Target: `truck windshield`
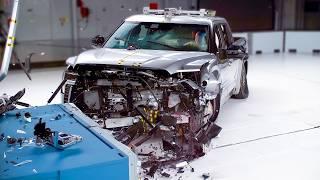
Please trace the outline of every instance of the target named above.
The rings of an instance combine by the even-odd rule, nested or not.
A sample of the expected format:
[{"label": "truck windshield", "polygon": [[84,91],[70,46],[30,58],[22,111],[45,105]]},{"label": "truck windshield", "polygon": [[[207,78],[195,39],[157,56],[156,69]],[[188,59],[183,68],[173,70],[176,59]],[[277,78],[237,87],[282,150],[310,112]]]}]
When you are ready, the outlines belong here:
[{"label": "truck windshield", "polygon": [[163,50],[186,51],[208,51],[208,26],[204,25],[164,23],[142,22],[137,23],[135,22],[124,22],[115,32],[109,39],[106,43],[104,47],[118,49],[124,49],[133,48],[140,49]]}]

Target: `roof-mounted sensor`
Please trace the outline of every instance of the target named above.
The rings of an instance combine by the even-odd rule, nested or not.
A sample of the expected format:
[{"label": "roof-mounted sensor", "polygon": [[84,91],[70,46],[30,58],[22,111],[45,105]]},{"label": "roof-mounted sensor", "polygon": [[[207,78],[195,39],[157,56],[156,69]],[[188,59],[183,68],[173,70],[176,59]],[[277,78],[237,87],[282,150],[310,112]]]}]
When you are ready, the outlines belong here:
[{"label": "roof-mounted sensor", "polygon": [[188,16],[215,16],[216,12],[216,11],[209,10],[203,9],[198,10],[200,11],[193,11],[185,10],[174,8],[156,9],[151,9],[148,7],[144,7],[143,10],[143,14],[148,15],[152,15],[150,14],[157,15],[163,15],[168,18],[172,17],[173,16],[185,15]]}]

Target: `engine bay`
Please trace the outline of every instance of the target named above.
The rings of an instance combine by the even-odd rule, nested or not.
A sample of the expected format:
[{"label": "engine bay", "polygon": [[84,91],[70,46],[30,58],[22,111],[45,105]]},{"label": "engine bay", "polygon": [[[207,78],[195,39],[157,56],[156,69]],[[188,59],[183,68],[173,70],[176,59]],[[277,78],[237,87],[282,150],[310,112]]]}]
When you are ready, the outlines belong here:
[{"label": "engine bay", "polygon": [[[66,71],[65,75],[66,83],[64,93],[64,102],[73,103],[88,116],[100,124],[102,128],[107,129],[119,141],[128,146],[136,153],[142,157],[143,167],[146,168],[154,166],[166,165],[170,162],[175,161],[191,160],[200,157],[204,155],[203,145],[207,143],[213,138],[217,136],[222,129],[213,123],[217,117],[220,105],[218,101],[208,100],[201,81],[200,72],[186,72],[169,75],[166,71],[135,68],[117,67],[93,66],[78,65],[73,69]],[[146,148],[142,145],[150,141],[155,142],[156,139],[157,146],[153,144],[151,149]]]}]

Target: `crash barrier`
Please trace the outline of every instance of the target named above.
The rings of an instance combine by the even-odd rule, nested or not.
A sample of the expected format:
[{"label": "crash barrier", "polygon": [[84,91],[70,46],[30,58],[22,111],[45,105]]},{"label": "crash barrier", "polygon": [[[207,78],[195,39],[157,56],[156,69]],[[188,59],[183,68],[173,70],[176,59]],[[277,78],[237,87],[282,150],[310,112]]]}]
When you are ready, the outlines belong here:
[{"label": "crash barrier", "polygon": [[235,37],[245,37],[247,40],[247,45],[248,53],[251,54],[273,53],[278,53],[282,52],[283,48],[283,32],[281,31],[273,31],[271,32],[251,32],[233,33],[234,38]]},{"label": "crash barrier", "polygon": [[277,32],[260,32],[252,33],[249,36],[251,43],[250,45],[249,43],[251,49],[249,52],[251,53],[249,54],[256,53],[254,54],[269,53],[278,53],[282,52],[283,46],[283,41],[284,33],[279,31]]},{"label": "crash barrier", "polygon": [[320,32],[314,31],[286,31],[285,38],[285,51],[287,52],[296,53],[320,53]]},{"label": "crash barrier", "polygon": [[248,41],[248,50],[249,54],[275,53],[285,52],[288,53],[309,53],[320,54],[320,31],[271,31],[269,32],[255,32],[235,33],[232,35],[237,36],[246,37]]}]

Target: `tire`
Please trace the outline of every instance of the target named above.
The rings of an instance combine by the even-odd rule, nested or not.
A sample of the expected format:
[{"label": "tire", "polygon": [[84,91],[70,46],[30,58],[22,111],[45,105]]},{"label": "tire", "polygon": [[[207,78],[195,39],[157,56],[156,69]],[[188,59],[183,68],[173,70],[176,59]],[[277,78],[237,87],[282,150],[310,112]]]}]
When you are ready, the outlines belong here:
[{"label": "tire", "polygon": [[239,93],[232,96],[232,98],[239,99],[244,99],[248,98],[249,94],[249,91],[247,81],[247,75],[245,66],[243,64],[242,68],[240,82],[240,89]]}]

